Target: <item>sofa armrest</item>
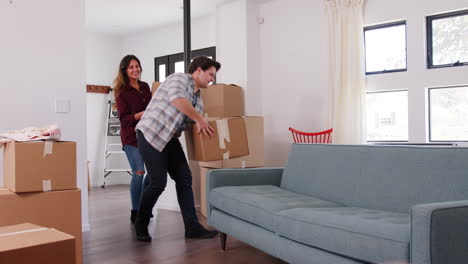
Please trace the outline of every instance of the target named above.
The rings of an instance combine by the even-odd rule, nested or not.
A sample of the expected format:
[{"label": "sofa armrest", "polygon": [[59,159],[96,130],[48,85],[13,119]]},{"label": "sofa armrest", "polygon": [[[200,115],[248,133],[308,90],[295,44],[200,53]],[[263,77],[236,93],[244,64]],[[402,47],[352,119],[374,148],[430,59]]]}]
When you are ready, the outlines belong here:
[{"label": "sofa armrest", "polygon": [[411,208],[411,264],[418,264],[468,263],[468,200],[458,201],[417,205]]}]

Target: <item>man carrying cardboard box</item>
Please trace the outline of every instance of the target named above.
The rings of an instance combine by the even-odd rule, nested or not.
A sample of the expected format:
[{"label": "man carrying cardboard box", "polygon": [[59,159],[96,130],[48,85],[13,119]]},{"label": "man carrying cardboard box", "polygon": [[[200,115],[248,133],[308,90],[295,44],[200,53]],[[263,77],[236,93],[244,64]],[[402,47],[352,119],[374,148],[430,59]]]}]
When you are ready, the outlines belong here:
[{"label": "man carrying cardboard box", "polygon": [[200,88],[207,88],[209,83],[214,81],[215,76],[221,65],[217,62],[201,55],[193,59],[188,70],[188,74],[182,73],[175,73],[167,77],[155,93],[136,128],[138,145],[150,177],[150,184],[145,189],[142,196],[135,226],[137,240],[148,242],[152,240],[148,232],[148,226],[152,210],[157,200],[166,187],[168,173],[175,182],[178,200],[185,226],[185,237],[190,238],[210,238],[216,236],[218,232],[205,229],[198,221],[195,209],[192,187],[192,175],[184,153],[178,138],[191,122],[195,122],[199,132],[207,136],[214,136],[214,131],[205,118],[201,116],[203,105],[200,95]]}]

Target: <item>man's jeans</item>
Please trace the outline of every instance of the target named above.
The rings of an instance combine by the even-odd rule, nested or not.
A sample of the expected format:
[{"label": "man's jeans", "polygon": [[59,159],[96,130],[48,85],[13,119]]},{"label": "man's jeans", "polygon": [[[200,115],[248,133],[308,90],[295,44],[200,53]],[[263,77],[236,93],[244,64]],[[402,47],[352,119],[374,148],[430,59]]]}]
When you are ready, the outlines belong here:
[{"label": "man's jeans", "polygon": [[137,137],[138,147],[142,156],[150,177],[149,184],[144,190],[142,196],[138,213],[138,218],[145,220],[149,220],[153,208],[162,192],[164,191],[167,183],[167,172],[175,182],[176,186],[177,198],[181,211],[185,226],[185,231],[190,231],[201,227],[196,216],[192,186],[192,175],[186,159],[181,145],[178,139],[174,138],[168,142],[161,153],[148,143],[141,132],[137,130]]}]

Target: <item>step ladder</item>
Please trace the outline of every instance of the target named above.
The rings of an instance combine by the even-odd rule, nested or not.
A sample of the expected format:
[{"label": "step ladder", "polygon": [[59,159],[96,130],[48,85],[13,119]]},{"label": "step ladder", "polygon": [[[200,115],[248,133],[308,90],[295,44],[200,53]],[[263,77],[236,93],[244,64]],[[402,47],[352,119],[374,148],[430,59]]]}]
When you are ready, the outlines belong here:
[{"label": "step ladder", "polygon": [[109,139],[113,137],[119,137],[118,139],[120,142],[120,123],[113,93],[112,87],[109,91],[108,105],[108,109],[106,117],[106,126],[104,160],[104,180],[101,188],[105,188],[105,182],[107,177],[116,172],[127,172],[131,177],[132,173],[131,168],[113,168],[107,165],[107,160],[112,158],[115,155],[125,155],[125,153],[122,149],[122,143],[111,143]]}]

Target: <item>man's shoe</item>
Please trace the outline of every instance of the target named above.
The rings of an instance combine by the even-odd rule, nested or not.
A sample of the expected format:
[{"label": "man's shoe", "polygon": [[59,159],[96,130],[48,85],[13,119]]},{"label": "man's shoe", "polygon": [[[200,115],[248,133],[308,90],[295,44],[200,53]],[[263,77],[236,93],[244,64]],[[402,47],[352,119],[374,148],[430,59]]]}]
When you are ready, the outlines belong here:
[{"label": "man's shoe", "polygon": [[142,220],[141,218],[137,218],[135,222],[135,226],[136,238],[137,240],[145,242],[151,242],[152,239],[148,232],[148,229],[149,219],[147,220]]},{"label": "man's shoe", "polygon": [[131,214],[130,219],[132,224],[134,224],[136,220],[137,214],[137,210],[131,210]]},{"label": "man's shoe", "polygon": [[212,238],[216,236],[219,232],[214,230],[208,230],[203,227],[201,227],[194,230],[185,232],[185,237],[188,238]]},{"label": "man's shoe", "polygon": [[[132,224],[135,224],[136,219],[138,214],[138,210],[131,210],[131,214],[130,219]],[[152,213],[150,216],[150,218],[153,218],[154,217]]]}]

